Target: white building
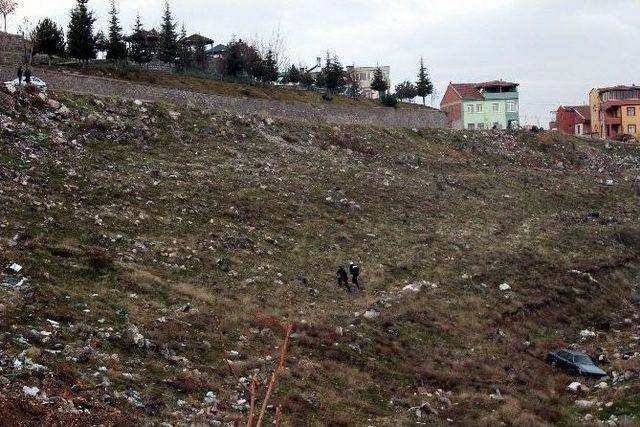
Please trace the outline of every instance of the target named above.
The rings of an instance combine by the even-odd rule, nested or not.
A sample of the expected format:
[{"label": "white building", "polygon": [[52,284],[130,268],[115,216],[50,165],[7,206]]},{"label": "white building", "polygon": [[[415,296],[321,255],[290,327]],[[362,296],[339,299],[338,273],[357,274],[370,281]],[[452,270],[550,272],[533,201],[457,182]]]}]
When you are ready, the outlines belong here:
[{"label": "white building", "polygon": [[379,68],[382,72],[382,73],[389,86],[391,86],[390,71],[390,66],[372,67],[362,67],[348,66],[347,71],[353,80],[358,83],[361,89],[363,96],[372,99],[376,99],[380,96],[377,91],[371,89],[371,85],[374,79],[375,72]]}]

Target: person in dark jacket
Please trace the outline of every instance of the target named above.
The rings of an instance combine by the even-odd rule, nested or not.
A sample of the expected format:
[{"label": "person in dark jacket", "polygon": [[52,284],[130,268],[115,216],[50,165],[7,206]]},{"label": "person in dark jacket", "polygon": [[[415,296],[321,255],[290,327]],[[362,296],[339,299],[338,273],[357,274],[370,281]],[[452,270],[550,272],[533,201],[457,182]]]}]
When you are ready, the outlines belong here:
[{"label": "person in dark jacket", "polygon": [[350,264],[349,270],[352,276],[352,283],[359,289],[361,289],[359,283],[360,267],[356,264],[352,262]]},{"label": "person in dark jacket", "polygon": [[18,85],[20,86],[22,84],[23,74],[23,68],[21,64],[18,68],[17,72],[17,76],[19,83]]},{"label": "person in dark jacket", "polygon": [[25,82],[28,86],[31,82],[31,77],[32,75],[30,67],[27,65],[26,69],[24,73]]},{"label": "person in dark jacket", "polygon": [[341,287],[343,286],[347,288],[348,292],[351,293],[351,289],[349,285],[347,271],[341,266],[337,269],[336,277],[338,281],[338,286]]}]

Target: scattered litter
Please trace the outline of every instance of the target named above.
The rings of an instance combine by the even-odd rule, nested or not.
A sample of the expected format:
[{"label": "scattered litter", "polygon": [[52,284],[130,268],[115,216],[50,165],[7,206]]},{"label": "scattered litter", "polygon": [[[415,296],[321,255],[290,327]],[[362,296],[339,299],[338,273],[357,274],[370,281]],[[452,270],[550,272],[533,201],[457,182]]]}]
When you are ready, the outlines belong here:
[{"label": "scattered litter", "polygon": [[512,289],[510,285],[506,283],[504,283],[499,286],[500,291],[508,291]]},{"label": "scattered litter", "polygon": [[596,337],[597,335],[596,333],[590,330],[586,329],[580,332],[580,336],[584,339]]},{"label": "scattered litter", "polygon": [[37,395],[40,391],[39,388],[34,386],[34,387],[23,386],[23,391],[25,394],[25,395],[33,397]]},{"label": "scattered litter", "polygon": [[572,382],[567,388],[568,391],[571,391],[575,393],[580,392],[589,392],[589,388],[578,382]]}]

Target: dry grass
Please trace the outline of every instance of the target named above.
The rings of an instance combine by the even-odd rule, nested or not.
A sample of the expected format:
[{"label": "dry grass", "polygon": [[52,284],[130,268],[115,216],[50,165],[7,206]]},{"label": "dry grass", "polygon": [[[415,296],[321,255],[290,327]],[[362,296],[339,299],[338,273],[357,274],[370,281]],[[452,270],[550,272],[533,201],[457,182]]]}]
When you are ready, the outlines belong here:
[{"label": "dry grass", "polygon": [[[427,401],[440,412],[427,422],[460,425],[514,425],[575,424],[581,419],[564,388],[573,379],[544,365],[546,351],[573,344],[590,352],[602,347],[613,361],[607,369],[638,369],[637,360],[613,360],[613,354],[630,346],[635,329],[622,321],[638,311],[637,191],[638,149],[626,145],[607,150],[596,143],[547,135],[475,133],[438,130],[402,131],[283,122],[267,127],[258,119],[182,110],[183,121],[172,121],[162,105],[145,105],[146,113],[130,103],[110,99],[100,108],[89,97],[67,96],[62,99],[76,113],[69,123],[40,122],[35,114],[15,118],[23,123],[0,144],[0,239],[2,264],[19,261],[33,284],[29,292],[2,291],[1,331],[7,333],[2,353],[14,357],[26,350],[47,367],[47,395],[60,397],[79,381],[83,385],[72,399],[78,406],[94,399],[103,375],[112,382],[99,396],[136,390],[149,408],[136,408],[123,397],[100,402],[103,419],[85,419],[85,424],[111,424],[108,409],[120,409],[120,418],[142,424],[167,422],[206,425],[212,416],[202,399],[211,390],[220,401],[217,418],[246,425],[248,409],[233,409],[242,398],[258,417],[265,401],[275,404],[263,417],[264,424],[281,417],[282,426],[407,425],[417,421],[408,409]],[[353,260],[362,264],[365,290],[348,295],[334,283],[335,267]],[[108,131],[84,133],[81,116],[105,114],[131,132],[115,140]],[[44,385],[44,375],[18,377],[7,392],[9,408],[22,398],[21,385]],[[292,318],[296,319],[285,368],[273,354],[282,344],[280,333]],[[51,142],[46,136],[53,126],[82,143],[82,151]],[[125,331],[133,323],[150,343],[148,349],[132,344]],[[62,324],[45,344],[32,331],[53,330],[46,318]],[[601,334],[593,341],[580,341],[578,333],[588,327]],[[427,281],[420,293],[400,292],[405,285]],[[370,321],[354,314],[375,308],[381,316]],[[597,283],[569,272],[575,269],[592,274]],[[616,178],[615,187],[601,185],[604,175]],[[262,136],[288,135],[284,144]],[[263,397],[276,368],[270,399]],[[511,294],[497,290],[504,281],[512,286]],[[634,407],[630,400],[613,408],[619,411]],[[499,387],[506,401],[489,398]],[[434,398],[440,389],[452,407]],[[612,393],[601,397],[621,402],[623,396]],[[249,397],[253,378],[260,396]],[[15,412],[31,418],[24,403]],[[599,221],[587,216],[592,211],[602,212]],[[19,245],[6,244],[19,233]],[[239,386],[239,376],[250,380]]]}]

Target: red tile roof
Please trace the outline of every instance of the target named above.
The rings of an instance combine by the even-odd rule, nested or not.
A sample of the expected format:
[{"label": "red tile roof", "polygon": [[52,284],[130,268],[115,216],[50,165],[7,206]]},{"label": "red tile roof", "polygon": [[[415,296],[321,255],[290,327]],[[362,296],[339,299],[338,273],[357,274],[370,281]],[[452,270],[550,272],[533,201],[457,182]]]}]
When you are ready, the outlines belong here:
[{"label": "red tile roof", "polygon": [[599,88],[597,89],[599,93],[601,93],[616,90],[634,90],[640,89],[640,87],[634,85],[630,86],[624,85],[618,85],[616,86],[611,87]]},{"label": "red tile roof", "polygon": [[512,82],[508,82],[501,80],[493,80],[493,81],[478,83],[451,83],[451,85],[455,91],[462,99],[479,100],[484,99],[480,91],[482,89],[490,87],[508,87],[519,86],[519,84]]},{"label": "red tile roof", "polygon": [[584,106],[576,106],[572,107],[577,114],[581,116],[584,120],[589,121],[591,120],[591,110],[590,106],[586,105],[582,105]]}]

